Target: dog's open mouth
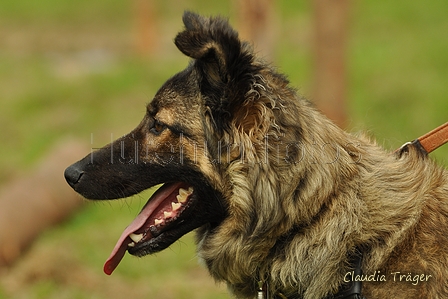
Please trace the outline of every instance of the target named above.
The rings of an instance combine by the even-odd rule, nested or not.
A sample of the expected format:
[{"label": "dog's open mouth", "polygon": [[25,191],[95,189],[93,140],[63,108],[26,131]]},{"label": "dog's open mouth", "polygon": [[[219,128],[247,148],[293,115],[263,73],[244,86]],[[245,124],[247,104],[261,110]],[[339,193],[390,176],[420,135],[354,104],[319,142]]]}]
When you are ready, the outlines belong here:
[{"label": "dog's open mouth", "polygon": [[134,220],[123,232],[106,262],[104,266],[104,272],[109,275],[113,272],[120,262],[127,251],[134,255],[140,256],[161,250],[168,246],[171,242],[171,240],[167,242],[166,246],[160,244],[165,234],[169,235],[173,235],[177,238],[192,229],[186,224],[184,229],[179,229],[178,225],[185,221],[189,208],[195,202],[194,188],[186,183],[180,182],[165,184],[154,193]]}]

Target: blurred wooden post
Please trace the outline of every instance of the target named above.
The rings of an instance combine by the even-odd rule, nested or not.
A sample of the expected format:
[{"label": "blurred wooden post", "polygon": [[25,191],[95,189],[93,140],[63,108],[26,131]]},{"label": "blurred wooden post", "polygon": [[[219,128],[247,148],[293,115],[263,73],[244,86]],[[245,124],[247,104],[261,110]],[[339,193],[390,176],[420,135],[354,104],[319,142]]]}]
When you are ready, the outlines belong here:
[{"label": "blurred wooden post", "polygon": [[234,4],[238,20],[238,30],[243,40],[247,40],[254,44],[256,50],[261,55],[268,58],[270,60],[272,59],[275,41],[275,13],[274,0],[235,0]]},{"label": "blurred wooden post", "polygon": [[347,84],[346,63],[346,51],[349,21],[349,0],[313,0],[314,5],[315,37],[314,59],[315,63],[314,90],[313,98],[318,108],[338,125],[345,128],[347,115],[345,99],[347,93],[346,88]]},{"label": "blurred wooden post", "polygon": [[156,30],[156,18],[154,12],[154,4],[152,0],[135,0],[134,6],[135,26],[135,45],[137,54],[144,57],[153,54],[157,46],[156,39],[157,35]]}]

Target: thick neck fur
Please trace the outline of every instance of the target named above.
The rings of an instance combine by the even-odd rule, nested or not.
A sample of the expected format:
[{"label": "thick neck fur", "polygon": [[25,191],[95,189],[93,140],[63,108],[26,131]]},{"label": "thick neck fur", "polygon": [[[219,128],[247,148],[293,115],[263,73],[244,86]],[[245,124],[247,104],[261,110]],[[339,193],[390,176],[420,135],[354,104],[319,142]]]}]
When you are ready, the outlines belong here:
[{"label": "thick neck fur", "polygon": [[[418,222],[430,182],[409,176],[417,170],[423,172],[435,172],[446,177],[430,163],[413,157],[418,154],[411,151],[401,158],[383,150],[364,138],[351,135],[338,128],[289,88],[285,79],[268,69],[256,76],[246,104],[252,110],[242,111],[246,123],[236,120],[232,129],[236,136],[226,136],[227,140],[239,145],[238,149],[230,153],[234,160],[220,170],[225,181],[230,185],[221,186],[223,195],[228,199],[230,215],[217,229],[209,230],[205,227],[198,230],[198,252],[216,280],[225,280],[236,295],[242,298],[254,298],[258,280],[267,280],[272,291],[287,295],[298,294],[310,299],[321,298],[337,290],[349,269],[347,258],[357,247],[364,251],[364,271],[374,271],[382,266]],[[244,156],[239,155],[244,144]]]}]

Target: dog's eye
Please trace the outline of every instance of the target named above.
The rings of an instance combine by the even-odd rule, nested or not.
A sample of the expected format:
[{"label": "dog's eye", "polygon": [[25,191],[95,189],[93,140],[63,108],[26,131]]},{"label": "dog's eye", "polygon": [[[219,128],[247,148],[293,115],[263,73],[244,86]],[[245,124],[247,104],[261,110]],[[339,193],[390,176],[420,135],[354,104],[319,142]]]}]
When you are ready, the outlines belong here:
[{"label": "dog's eye", "polygon": [[161,122],[157,120],[154,120],[150,129],[150,130],[153,134],[158,135],[163,132],[163,131],[166,127],[166,125]]}]

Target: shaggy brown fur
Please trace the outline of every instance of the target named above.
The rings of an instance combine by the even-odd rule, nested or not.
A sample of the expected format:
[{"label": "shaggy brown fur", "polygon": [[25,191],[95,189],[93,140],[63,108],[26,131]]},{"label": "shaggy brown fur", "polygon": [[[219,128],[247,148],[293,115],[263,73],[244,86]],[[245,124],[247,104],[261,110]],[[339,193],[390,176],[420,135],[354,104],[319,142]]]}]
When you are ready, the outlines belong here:
[{"label": "shaggy brown fur", "polygon": [[249,45],[240,41],[236,32],[222,18],[205,18],[187,12],[184,16],[185,30],[174,39],[178,48],[193,60],[187,69],[168,80],[148,106],[148,111],[142,123],[131,133],[71,166],[66,171],[66,178],[76,191],[89,198],[117,198],[131,195],[159,183],[179,182],[194,187],[191,203],[177,220],[162,228],[146,223],[145,237],[133,246],[117,245],[135,255],[143,255],[164,249],[186,232],[197,228],[198,253],[213,277],[228,284],[230,290],[239,298],[255,298],[259,280],[267,282],[271,298],[331,298],[347,280],[352,280],[349,258],[358,249],[363,255],[362,269],[368,281],[363,283],[363,295],[367,298],[448,298],[448,172],[411,146],[400,156],[384,150],[365,138],[347,133],[336,126],[288,86],[288,80],[255,56]]}]

